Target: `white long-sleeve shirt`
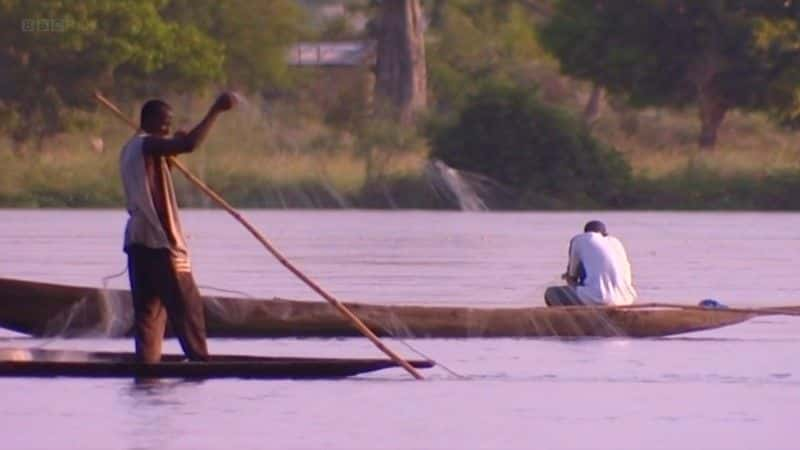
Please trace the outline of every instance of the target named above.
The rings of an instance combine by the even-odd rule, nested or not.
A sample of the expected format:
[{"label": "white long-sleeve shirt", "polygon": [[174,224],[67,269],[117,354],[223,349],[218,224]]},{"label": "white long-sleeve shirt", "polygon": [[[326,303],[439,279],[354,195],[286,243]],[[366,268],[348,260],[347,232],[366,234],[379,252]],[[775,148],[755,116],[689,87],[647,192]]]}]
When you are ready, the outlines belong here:
[{"label": "white long-sleeve shirt", "polygon": [[[576,278],[585,275],[581,282],[576,288],[579,299],[586,303],[626,305],[632,304],[638,295],[632,285],[631,269],[626,252],[622,244],[617,238],[594,232],[586,232],[571,238],[569,254],[568,275]],[[581,275],[581,265],[584,273]]]}]

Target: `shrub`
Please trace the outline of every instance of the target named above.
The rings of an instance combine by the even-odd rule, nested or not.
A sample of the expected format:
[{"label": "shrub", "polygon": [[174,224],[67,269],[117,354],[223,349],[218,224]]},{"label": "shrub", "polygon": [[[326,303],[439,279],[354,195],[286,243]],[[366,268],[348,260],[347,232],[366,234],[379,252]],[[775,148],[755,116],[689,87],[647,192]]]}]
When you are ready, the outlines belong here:
[{"label": "shrub", "polygon": [[481,173],[517,191],[520,206],[559,207],[613,206],[618,204],[631,176],[631,168],[617,151],[593,139],[583,125],[564,112],[545,105],[528,89],[490,83],[469,99],[456,120],[452,123],[431,127],[432,156],[457,169]]}]

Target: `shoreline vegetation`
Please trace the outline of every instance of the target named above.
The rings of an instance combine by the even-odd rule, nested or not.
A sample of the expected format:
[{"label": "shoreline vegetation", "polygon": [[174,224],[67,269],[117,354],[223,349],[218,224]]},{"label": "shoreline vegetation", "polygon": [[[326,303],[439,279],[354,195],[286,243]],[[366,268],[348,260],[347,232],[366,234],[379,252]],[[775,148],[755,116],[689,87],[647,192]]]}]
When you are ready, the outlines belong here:
[{"label": "shoreline vegetation", "polygon": [[[478,0],[443,2],[404,1],[430,20],[424,32],[389,2],[197,1],[170,0],[166,2],[130,1],[90,6],[65,3],[56,8],[34,2],[11,2],[4,6],[9,46],[0,56],[9,68],[0,89],[0,208],[123,208],[118,153],[132,132],[91,102],[91,90],[100,89],[134,119],[143,100],[158,95],[174,105],[176,130],[194,126],[215,92],[235,86],[248,99],[220,120],[200,149],[179,157],[193,172],[237,208],[333,208],[541,210],[619,209],[638,210],[800,210],[800,115],[796,63],[777,64],[774,58],[797,58],[798,5],[773,6],[712,4],[674,11],[671,2],[621,2],[616,5],[637,20],[627,20],[630,39],[611,39],[620,26],[617,12],[588,1],[483,2]],[[715,31],[715,36],[734,36],[740,62],[757,66],[715,67],[729,75],[703,78],[700,86],[685,86],[694,66],[682,67],[678,62],[728,59],[707,57],[705,30],[731,24],[736,27]],[[413,29],[402,38],[425,57],[416,59],[413,72],[395,80],[386,68],[409,56],[390,45],[397,30]],[[200,192],[175,173],[179,201],[183,207],[213,207]],[[668,42],[641,18],[655,18],[653,23],[687,25]],[[361,56],[326,62],[321,48],[336,49],[339,44]],[[768,83],[758,77],[760,68],[787,67],[786,73]],[[163,48],[145,45],[137,33],[165,36]],[[413,98],[397,102],[403,86],[415,88]],[[317,58],[302,57],[306,46]]]},{"label": "shoreline vegetation", "polygon": [[[193,154],[180,156],[187,166],[234,206],[248,208],[289,208],[464,209],[458,198],[431,175],[427,143],[421,140],[415,148],[389,152],[385,160],[369,162],[351,141],[334,136],[320,123],[299,123],[292,113],[266,123],[252,117],[253,112],[239,111],[221,122],[206,144]],[[693,122],[682,115],[655,110],[638,113],[639,130],[632,134],[622,134],[612,115],[595,123],[593,133],[619,150],[632,168],[633,176],[614,204],[545,195],[516,202],[506,199],[514,193],[480,195],[480,200],[489,209],[579,210],[586,209],[755,210],[800,210],[800,144],[794,134],[777,129],[764,118],[751,114],[734,114],[721,129],[721,146],[712,151],[698,149],[693,140]],[[66,133],[44,142],[41,150],[11,153],[9,140],[0,139],[0,208],[120,208],[124,206],[117,164],[119,150],[131,133],[111,117],[97,112],[96,130]],[[177,173],[174,177],[181,206],[205,208],[213,205]],[[647,142],[659,143],[651,148]]]},{"label": "shoreline vegetation", "polygon": [[[275,104],[267,114],[248,101],[240,109],[221,119],[206,143],[192,154],[180,156],[192,171],[236,207],[255,208],[478,209],[503,210],[658,209],[681,210],[800,210],[800,141],[795,133],[780,129],[759,113],[732,113],[720,130],[720,143],[715,150],[700,149],[694,141],[697,125],[693,114],[654,109],[638,111],[608,109],[592,126],[592,135],[617,149],[632,168],[632,176],[614,203],[554,195],[529,196],[523,200],[511,199],[515,194],[503,189],[487,190],[485,179],[474,183],[469,175],[463,177],[467,184],[477,184],[478,204],[461,201],[431,170],[429,141],[418,137],[399,150],[360,145],[355,137],[337,132],[307,108],[291,104]],[[131,131],[113,117],[99,111],[89,115],[90,129],[64,133],[42,141],[41,148],[14,152],[9,138],[0,137],[0,208],[120,208],[124,206],[117,164],[118,153]],[[182,207],[213,207],[201,193],[175,173],[176,187]],[[186,128],[196,120],[201,108],[176,109],[177,128]],[[126,110],[134,118],[135,105]]]}]

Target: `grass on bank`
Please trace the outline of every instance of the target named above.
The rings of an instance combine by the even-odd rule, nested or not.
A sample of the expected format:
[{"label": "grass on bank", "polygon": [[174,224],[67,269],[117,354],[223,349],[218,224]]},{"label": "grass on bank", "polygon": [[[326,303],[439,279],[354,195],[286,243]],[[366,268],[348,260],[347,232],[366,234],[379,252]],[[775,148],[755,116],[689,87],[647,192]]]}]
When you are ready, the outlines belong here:
[{"label": "grass on bank", "polygon": [[[408,178],[421,174],[426,158],[425,148],[392,153],[386,161],[367,173],[365,157],[354,150],[352,142],[338,138],[320,122],[290,108],[268,117],[244,105],[243,110],[223,115],[202,147],[191,154],[180,157],[195,174],[233,203],[244,206],[281,207],[338,207],[351,206],[351,198],[360,194],[370,178],[389,179]],[[0,207],[122,207],[123,198],[118,165],[119,150],[132,134],[131,130],[109,115],[98,113],[95,119],[97,126],[93,131],[66,133],[44,142],[42,149],[13,153],[9,139],[0,139]],[[205,206],[209,203],[201,193],[176,174],[176,187],[184,205]],[[191,115],[180,114],[175,118],[179,128],[187,129],[199,119],[204,111],[197,108]],[[327,145],[325,141],[337,141],[335,148]],[[99,140],[103,141],[102,150],[95,143]]]},{"label": "grass on bank", "polygon": [[[763,113],[744,112],[736,110],[728,112],[719,130],[717,145],[714,150],[701,150],[697,144],[700,128],[699,116],[696,107],[679,110],[649,108],[638,111],[625,105],[618,99],[603,96],[598,119],[592,125],[592,134],[602,141],[611,144],[625,155],[636,176],[654,180],[671,177],[700,166],[722,177],[760,177],[783,172],[800,170],[800,132],[780,128]],[[559,75],[557,64],[544,64],[535,75],[543,99],[554,106],[567,109],[577,116],[582,114],[591,92],[591,84]]]},{"label": "grass on bank", "polygon": [[[235,205],[258,207],[442,207],[423,178],[427,152],[424,144],[407,151],[379,148],[375,152],[389,156],[378,167],[379,175],[368,176],[366,159],[351,139],[335,133],[323,123],[320,112],[312,105],[272,105],[266,115],[250,104],[243,104],[239,110],[223,115],[207,141],[194,155],[181,156],[190,168]],[[632,166],[636,179],[625,208],[722,209],[800,209],[800,170],[800,134],[778,128],[762,114],[730,112],[720,130],[718,147],[712,151],[698,149],[696,143],[699,127],[696,111],[654,110],[634,111],[605,104],[599,119],[593,124],[592,134],[620,150]],[[117,164],[119,150],[132,131],[106,113],[97,112],[92,130],[64,134],[44,142],[41,149],[15,154],[8,139],[0,136],[0,207],[121,207],[123,203]],[[564,93],[562,106],[579,113],[588,93],[587,85],[569,80],[557,88]],[[202,117],[208,102],[175,102],[177,127],[186,129]],[[179,193],[185,205],[208,206],[200,194],[176,176]],[[102,151],[95,146],[97,137],[103,140]]]},{"label": "grass on bank", "polygon": [[764,115],[735,112],[728,115],[720,130],[717,147],[712,150],[698,148],[696,141],[700,130],[695,110],[688,110],[683,114],[649,110],[638,114],[633,118],[618,114],[609,115],[603,118],[595,125],[594,132],[602,140],[610,142],[625,154],[637,176],[652,179],[657,179],[675,175],[701,166],[722,177],[761,177],[782,172],[800,170],[800,134],[781,129],[769,121]]}]

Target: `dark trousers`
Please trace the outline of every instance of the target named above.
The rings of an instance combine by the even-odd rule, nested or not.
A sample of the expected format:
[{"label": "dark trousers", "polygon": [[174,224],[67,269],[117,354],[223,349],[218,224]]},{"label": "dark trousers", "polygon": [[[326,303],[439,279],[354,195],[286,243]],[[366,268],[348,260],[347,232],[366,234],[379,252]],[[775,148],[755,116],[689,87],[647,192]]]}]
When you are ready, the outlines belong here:
[{"label": "dark trousers", "polygon": [[136,353],[139,360],[146,363],[152,363],[160,361],[167,318],[186,356],[191,360],[208,360],[203,302],[191,273],[176,271],[168,249],[154,249],[134,245],[126,249],[128,256],[128,269],[134,308],[134,332]]},{"label": "dark trousers", "polygon": [[546,304],[551,307],[558,306],[581,306],[585,304],[579,299],[577,292],[573,286],[555,286],[553,287],[548,287],[545,292],[544,296]]}]

